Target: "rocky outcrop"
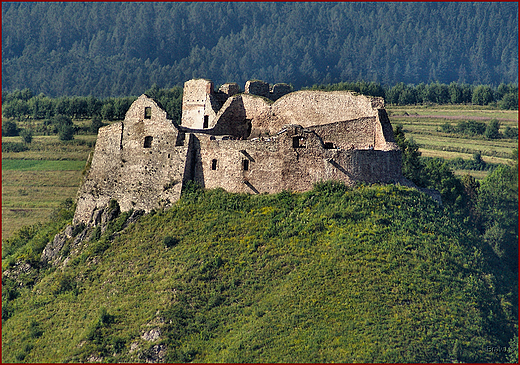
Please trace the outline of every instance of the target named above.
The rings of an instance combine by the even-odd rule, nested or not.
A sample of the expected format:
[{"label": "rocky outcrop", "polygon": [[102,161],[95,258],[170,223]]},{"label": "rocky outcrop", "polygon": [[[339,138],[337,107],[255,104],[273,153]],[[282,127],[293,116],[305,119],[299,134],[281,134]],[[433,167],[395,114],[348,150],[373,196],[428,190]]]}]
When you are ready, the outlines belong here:
[{"label": "rocky outcrop", "polygon": [[[95,209],[92,215],[92,219],[86,224],[82,222],[69,225],[61,232],[55,235],[54,239],[45,246],[40,258],[40,262],[41,266],[50,265],[56,266],[61,264],[66,265],[70,258],[80,253],[88,241],[92,241],[97,239],[99,235],[105,233],[111,222],[115,220],[120,216],[121,212],[120,208],[116,201],[112,200],[106,206]],[[146,213],[142,210],[134,210],[128,217],[122,225],[120,230],[112,233],[109,238],[112,239],[119,235],[121,231],[137,220]]]}]

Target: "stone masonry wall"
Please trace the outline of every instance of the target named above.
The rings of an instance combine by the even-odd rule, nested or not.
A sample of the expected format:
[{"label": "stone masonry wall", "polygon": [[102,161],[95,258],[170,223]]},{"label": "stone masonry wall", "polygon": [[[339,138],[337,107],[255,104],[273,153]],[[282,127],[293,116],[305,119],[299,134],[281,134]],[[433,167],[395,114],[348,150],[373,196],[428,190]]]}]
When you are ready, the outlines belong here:
[{"label": "stone masonry wall", "polygon": [[[330,179],[339,180],[351,185],[357,181],[376,182],[396,182],[402,177],[400,169],[400,150],[386,151],[325,149],[319,136],[315,132],[296,127],[296,128],[274,137],[245,141],[211,139],[206,136],[197,136],[200,152],[196,160],[200,160],[195,172],[194,179],[206,188],[224,187],[227,191],[245,193],[275,193],[283,190],[302,191],[312,189],[314,183]],[[293,137],[299,138],[300,147],[293,147]],[[244,169],[246,159],[248,167]]]},{"label": "stone masonry wall", "polygon": [[298,91],[285,95],[272,104],[269,110],[252,119],[252,131],[263,130],[269,130],[271,134],[275,133],[280,130],[284,125],[291,124],[298,124],[304,127],[314,126],[367,117],[378,116],[378,111],[373,107],[382,107],[384,101],[380,98],[374,98],[361,95],[356,95],[347,91],[324,92],[322,91]]},{"label": "stone masonry wall", "polygon": [[213,84],[211,81],[203,79],[198,79],[185,82],[184,86],[182,106],[182,125],[188,128],[199,129],[204,129],[204,117],[208,116],[208,124],[207,128],[211,128],[215,122],[216,113],[221,105],[213,94]]},{"label": "stone masonry wall", "polygon": [[310,127],[308,129],[315,131],[324,141],[333,143],[335,147],[343,149],[368,149],[372,146],[373,147],[375,142],[374,131],[376,121],[376,117],[366,117],[357,119]]},{"label": "stone masonry wall", "polygon": [[263,81],[257,80],[253,80],[255,81],[247,81],[245,85],[245,93],[261,96],[268,98],[269,98],[270,95],[269,90],[269,84]]}]

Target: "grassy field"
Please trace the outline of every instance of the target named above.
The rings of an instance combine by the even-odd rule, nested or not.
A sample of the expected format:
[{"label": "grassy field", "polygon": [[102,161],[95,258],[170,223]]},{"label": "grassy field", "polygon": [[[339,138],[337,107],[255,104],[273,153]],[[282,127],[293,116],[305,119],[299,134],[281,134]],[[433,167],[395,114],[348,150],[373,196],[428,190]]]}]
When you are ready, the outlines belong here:
[{"label": "grassy field", "polygon": [[[2,238],[7,238],[16,230],[23,226],[48,221],[53,210],[57,208],[59,204],[68,198],[74,199],[82,178],[82,172],[89,154],[93,149],[96,135],[80,135],[70,142],[60,142],[56,136],[35,136],[28,151],[2,153]],[[4,137],[1,142],[21,142],[21,137]]]},{"label": "grassy field", "polygon": [[[12,296],[5,308],[10,317],[3,321],[2,355],[5,362],[71,362],[134,363],[159,362],[154,350],[162,348],[165,363],[185,362],[272,363],[296,362],[319,363],[454,363],[504,362],[506,351],[488,351],[489,347],[505,349],[514,332],[515,317],[509,317],[514,286],[493,262],[489,247],[472,232],[462,220],[448,214],[431,199],[415,190],[399,186],[370,186],[351,188],[325,183],[306,193],[265,195],[230,194],[221,189],[189,192],[168,211],[145,215],[119,234],[115,234],[130,215],[122,214],[98,237],[86,241],[79,252],[67,254],[67,265],[48,268],[33,276],[19,279],[35,283],[21,286],[10,279],[4,290]],[[15,267],[13,257],[23,257],[24,253],[38,246],[45,232],[39,232],[31,243],[12,254],[3,264],[10,268]],[[152,331],[158,335],[152,340],[145,335]]]},{"label": "grassy field", "polygon": [[[500,131],[504,133],[505,127],[518,128],[518,111],[508,110],[496,110],[486,107],[453,105],[455,106],[388,106],[387,110],[393,125],[401,124],[407,137],[412,138],[419,144],[422,156],[429,157],[438,157],[446,159],[461,158],[471,160],[474,153],[480,152],[484,161],[490,163],[499,163],[506,164],[512,161],[512,151],[518,147],[518,139],[507,139],[489,140],[481,136],[465,136],[454,134],[442,133],[441,126],[447,122],[455,126],[458,122],[472,120],[487,123],[494,118],[500,121]],[[485,171],[460,170],[455,173],[459,175],[469,173],[477,179],[483,179],[486,175]]]}]

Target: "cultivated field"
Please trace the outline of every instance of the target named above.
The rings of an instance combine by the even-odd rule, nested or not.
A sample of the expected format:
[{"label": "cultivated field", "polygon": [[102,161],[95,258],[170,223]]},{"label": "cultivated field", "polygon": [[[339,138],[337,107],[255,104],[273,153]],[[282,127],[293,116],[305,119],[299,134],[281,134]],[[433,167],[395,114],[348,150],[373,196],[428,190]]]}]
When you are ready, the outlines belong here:
[{"label": "cultivated field", "polygon": [[[2,238],[7,238],[14,231],[24,226],[47,220],[54,209],[68,198],[75,198],[89,153],[93,151],[96,135],[77,135],[73,141],[61,143],[56,136],[35,136],[27,151],[19,152],[7,152],[2,154]],[[518,111],[505,111],[482,107],[441,106],[431,107],[419,106],[395,107],[387,107],[392,125],[403,124],[407,138],[413,138],[421,147],[422,156],[450,159],[461,157],[465,159],[472,159],[475,152],[480,151],[484,160],[493,163],[511,163],[511,153],[518,145],[517,139],[509,139],[487,140],[483,137],[467,137],[439,132],[442,124],[449,122],[454,125],[460,121],[475,120],[487,122],[494,118],[500,120],[502,132],[506,127],[518,128]],[[478,179],[484,178],[488,172],[480,171],[459,170],[457,174],[469,173]],[[3,137],[3,142],[21,142],[21,137]]]},{"label": "cultivated field", "polygon": [[[64,201],[68,198],[74,199],[82,178],[82,174],[89,154],[92,150],[96,135],[80,135],[70,142],[60,142],[56,136],[35,136],[30,146],[30,150],[21,152],[7,152],[2,154],[2,238],[7,238],[14,231],[25,225],[29,225],[49,220],[52,212]],[[21,137],[3,137],[2,142],[21,142]]]},{"label": "cultivated field", "polygon": [[[473,105],[469,106],[437,106],[433,107],[423,106],[394,106],[386,107],[393,125],[402,124],[407,138],[413,138],[420,146],[420,151],[424,157],[440,157],[446,159],[451,159],[460,157],[464,159],[472,159],[474,153],[480,152],[483,160],[489,163],[501,163],[506,164],[512,161],[512,151],[518,147],[518,139],[499,139],[489,140],[482,136],[465,136],[457,134],[443,133],[440,127],[446,123],[451,123],[454,127],[458,122],[472,120],[487,123],[493,119],[497,119],[500,123],[500,131],[504,133],[505,127],[518,128],[518,111],[494,110],[488,107],[479,107]],[[469,172],[476,178],[483,178],[487,174],[483,171],[455,171],[459,174]]]}]

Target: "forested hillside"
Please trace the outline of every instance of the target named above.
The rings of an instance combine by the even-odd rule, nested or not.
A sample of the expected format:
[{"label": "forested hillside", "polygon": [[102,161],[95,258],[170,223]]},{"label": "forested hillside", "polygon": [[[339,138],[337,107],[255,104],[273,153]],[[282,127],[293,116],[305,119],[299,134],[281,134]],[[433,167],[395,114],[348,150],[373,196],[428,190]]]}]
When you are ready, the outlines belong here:
[{"label": "forested hillside", "polygon": [[233,81],[243,85],[246,80],[256,78],[273,83],[282,82],[292,83],[295,88],[346,81],[372,81],[387,85],[437,82],[499,85],[518,82],[518,3],[513,3],[206,3],[3,3],[2,8],[2,90],[28,89],[48,96],[87,95],[103,97],[141,94],[155,83],[160,87],[170,88],[194,77],[211,78],[216,84]]}]

